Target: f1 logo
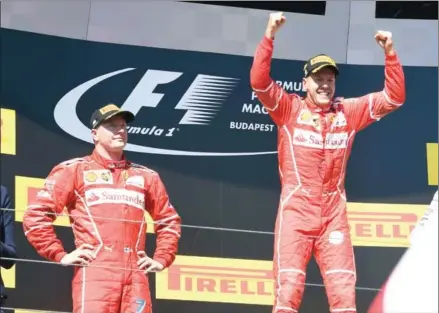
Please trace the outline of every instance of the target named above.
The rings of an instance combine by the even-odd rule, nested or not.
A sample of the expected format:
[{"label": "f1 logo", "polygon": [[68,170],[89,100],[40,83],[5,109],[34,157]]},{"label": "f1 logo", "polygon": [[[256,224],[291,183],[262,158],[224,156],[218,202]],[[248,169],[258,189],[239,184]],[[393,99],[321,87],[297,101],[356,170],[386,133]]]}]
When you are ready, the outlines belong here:
[{"label": "f1 logo", "polygon": [[[217,76],[198,74],[186,92],[174,108],[178,110],[185,110],[187,111],[178,124],[185,125],[208,125],[210,121],[214,118],[218,110],[236,86],[239,79]],[[171,83],[180,77],[184,73],[180,72],[176,72],[157,70],[147,70],[146,72],[121,107],[121,109],[130,111],[135,115],[139,112],[142,107],[149,107],[153,108],[157,107],[165,94],[153,92],[158,85]]]}]

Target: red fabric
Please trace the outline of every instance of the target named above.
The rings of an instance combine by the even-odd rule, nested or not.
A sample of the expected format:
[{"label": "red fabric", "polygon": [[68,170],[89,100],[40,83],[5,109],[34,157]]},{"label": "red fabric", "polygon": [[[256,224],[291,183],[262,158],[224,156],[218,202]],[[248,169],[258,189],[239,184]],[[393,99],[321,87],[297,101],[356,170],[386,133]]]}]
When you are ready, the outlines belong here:
[{"label": "red fabric", "polygon": [[389,113],[398,109],[405,100],[405,83],[402,67],[396,55],[385,57],[385,87],[383,91],[372,93],[361,97],[348,99],[335,99],[331,108],[326,110],[307,103],[296,94],[288,94],[269,77],[273,50],[273,40],[264,37],[256,51],[250,77],[253,90],[278,127],[278,158],[282,189],[275,230],[274,253],[274,276],[277,281],[273,313],[294,312],[299,309],[304,289],[306,267],[313,253],[323,276],[331,310],[342,312],[355,312],[355,286],[356,280],[354,256],[347,219],[344,183],[347,163],[356,133]]},{"label": "red fabric", "polygon": [[367,313],[383,313],[384,311],[384,296],[386,285],[384,285],[382,289],[379,292],[373,301],[368,310]]},{"label": "red fabric", "polygon": [[[166,224],[153,224],[157,235],[157,244],[153,258],[169,268],[175,258],[181,230],[181,219],[171,204],[165,188],[158,174],[148,168],[125,161],[115,162],[103,159],[95,151],[91,156],[70,160],[55,166],[47,178],[44,189],[40,191],[25,213],[23,220],[24,231],[30,243],[42,257],[52,261],[59,262],[67,252],[57,237],[52,224],[57,214],[61,214],[66,209],[70,218],[77,248],[84,243],[90,244],[95,247],[96,258],[89,267],[76,267],[72,284],[73,294],[73,312],[82,312],[123,312],[151,312],[151,304],[147,276],[139,270],[136,263],[138,259],[137,252],[145,250],[145,241],[146,225],[144,217],[145,210],[149,213],[154,221],[161,221]],[[143,306],[140,311],[135,310]]]}]

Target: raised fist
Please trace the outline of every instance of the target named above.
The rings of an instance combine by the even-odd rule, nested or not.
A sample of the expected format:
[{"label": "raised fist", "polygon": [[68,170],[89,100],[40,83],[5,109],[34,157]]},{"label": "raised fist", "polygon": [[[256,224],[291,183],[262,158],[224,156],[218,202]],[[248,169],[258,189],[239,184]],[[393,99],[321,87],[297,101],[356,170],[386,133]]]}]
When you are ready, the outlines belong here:
[{"label": "raised fist", "polygon": [[380,31],[382,30],[378,31],[377,32],[374,37],[379,46],[381,46],[384,50],[386,54],[389,54],[393,53],[393,46],[392,33],[388,31]]},{"label": "raised fist", "polygon": [[285,23],[286,19],[282,12],[278,12],[276,13],[272,13],[270,14],[268,23],[265,35],[270,38],[273,39],[275,35],[275,34],[281,27],[284,23]]}]

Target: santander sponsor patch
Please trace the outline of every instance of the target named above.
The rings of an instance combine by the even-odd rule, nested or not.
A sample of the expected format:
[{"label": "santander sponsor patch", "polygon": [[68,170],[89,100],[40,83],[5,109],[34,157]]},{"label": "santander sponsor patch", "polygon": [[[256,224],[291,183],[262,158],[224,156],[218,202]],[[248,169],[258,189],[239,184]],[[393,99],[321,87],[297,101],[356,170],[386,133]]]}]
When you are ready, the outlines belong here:
[{"label": "santander sponsor patch", "polygon": [[87,205],[91,207],[91,206],[103,204],[109,204],[113,203],[118,204],[125,204],[140,209],[145,209],[145,198],[144,194],[137,192],[129,190],[120,189],[102,188],[96,189],[90,189],[85,192],[85,198]]},{"label": "santander sponsor patch", "polygon": [[347,147],[348,135],[346,132],[340,133],[329,133],[324,140],[321,134],[306,130],[298,129],[294,130],[293,144],[295,145],[308,147],[320,149],[342,149]]},{"label": "santander sponsor patch", "polygon": [[325,142],[325,148],[328,149],[342,149],[347,147],[348,136],[349,135],[345,132],[341,133],[333,133],[327,134]]}]

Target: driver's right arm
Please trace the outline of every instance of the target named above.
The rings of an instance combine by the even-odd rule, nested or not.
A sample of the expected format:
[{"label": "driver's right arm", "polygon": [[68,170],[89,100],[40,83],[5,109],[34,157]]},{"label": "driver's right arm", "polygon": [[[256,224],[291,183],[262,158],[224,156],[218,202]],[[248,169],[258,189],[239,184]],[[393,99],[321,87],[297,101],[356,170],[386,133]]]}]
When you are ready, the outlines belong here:
[{"label": "driver's right arm", "polygon": [[54,167],[46,179],[44,188],[39,191],[34,201],[30,202],[23,218],[23,228],[28,241],[32,245],[39,255],[48,260],[55,262],[60,262],[67,253],[64,248],[62,242],[58,239],[53,226],[53,223],[66,206],[72,204],[75,198],[74,191],[76,169],[78,162],[73,160],[61,163]]},{"label": "driver's right arm", "polygon": [[299,105],[294,105],[296,101],[300,101],[300,98],[294,94],[289,94],[272,79],[270,75],[274,39],[268,38],[265,34],[257,49],[254,58],[251,70],[250,77],[251,86],[260,101],[268,112],[274,122],[279,126],[285,125],[294,114],[293,110],[298,110]]}]

